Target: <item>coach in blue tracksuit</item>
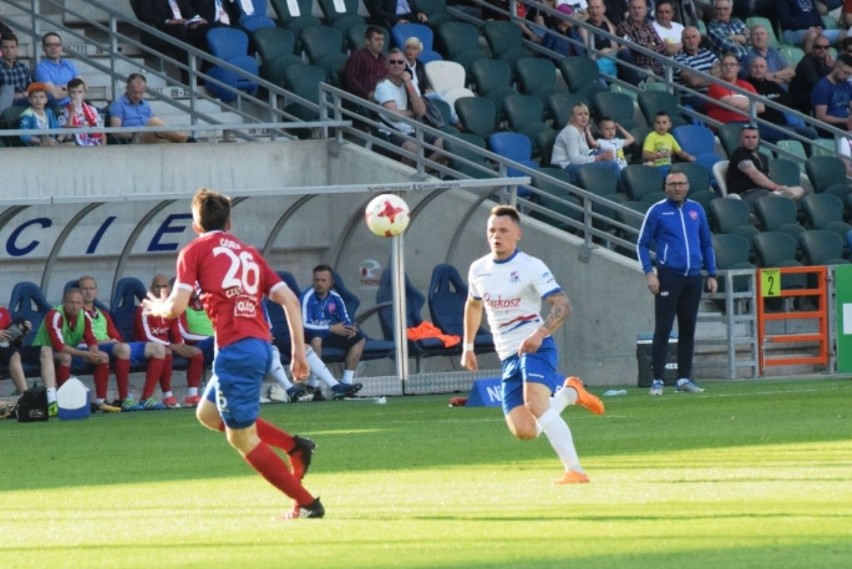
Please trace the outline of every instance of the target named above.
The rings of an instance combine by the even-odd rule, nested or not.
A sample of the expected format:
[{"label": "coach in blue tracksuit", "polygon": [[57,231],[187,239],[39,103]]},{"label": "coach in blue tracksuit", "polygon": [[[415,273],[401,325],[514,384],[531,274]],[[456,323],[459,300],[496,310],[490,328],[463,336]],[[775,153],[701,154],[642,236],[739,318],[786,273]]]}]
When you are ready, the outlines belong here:
[{"label": "coach in blue tracksuit", "polygon": [[[707,289],[714,294],[717,289],[715,256],[709,227],[704,209],[698,202],[686,199],[689,187],[686,175],[677,171],[666,175],[664,190],[667,197],[651,206],[647,212],[641,228],[637,246],[638,257],[647,279],[648,288],[655,297],[655,329],[652,347],[652,365],[653,379],[650,395],[663,395],[663,373],[670,334],[675,316],[678,320],[678,370],[677,391],[697,393],[704,391],[692,381],[691,376],[696,321],[702,290],[702,267],[708,272]],[[651,247],[656,251],[657,273],[653,269],[650,256]]]}]

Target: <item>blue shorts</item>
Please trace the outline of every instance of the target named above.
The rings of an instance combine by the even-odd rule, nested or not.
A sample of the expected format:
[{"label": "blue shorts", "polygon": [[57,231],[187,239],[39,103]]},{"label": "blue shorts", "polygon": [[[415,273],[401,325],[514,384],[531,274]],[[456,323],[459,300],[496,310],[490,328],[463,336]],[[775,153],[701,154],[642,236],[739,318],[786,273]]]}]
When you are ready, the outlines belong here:
[{"label": "blue shorts", "polygon": [[[130,349],[130,356],[129,360],[132,365],[140,365],[145,363],[146,359],[144,354],[146,342],[129,342],[128,345]],[[115,359],[113,352],[118,343],[116,342],[106,342],[98,344],[98,349],[108,354],[111,360]],[[81,349],[86,349],[85,347],[81,347]]]},{"label": "blue shorts", "polygon": [[213,363],[213,377],[205,390],[205,398],[215,403],[224,422],[230,428],[245,428],[254,424],[259,414],[260,388],[271,360],[271,347],[269,342],[253,338],[248,338],[219,349]]},{"label": "blue shorts", "polygon": [[202,340],[189,344],[201,350],[204,357],[204,363],[206,367],[213,363],[215,356],[215,336],[211,336]]},{"label": "blue shorts", "polygon": [[562,379],[556,371],[558,354],[552,337],[547,337],[535,353],[525,355],[521,357],[514,355],[502,361],[502,405],[503,411],[506,415],[514,408],[524,404],[523,386],[525,382],[539,383],[548,387],[552,394],[561,383]]}]

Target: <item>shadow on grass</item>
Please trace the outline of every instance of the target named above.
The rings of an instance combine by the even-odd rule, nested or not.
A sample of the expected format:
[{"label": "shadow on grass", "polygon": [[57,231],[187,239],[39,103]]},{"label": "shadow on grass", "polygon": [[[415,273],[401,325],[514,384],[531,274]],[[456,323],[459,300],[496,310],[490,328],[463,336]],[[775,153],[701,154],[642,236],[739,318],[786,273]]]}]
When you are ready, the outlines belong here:
[{"label": "shadow on grass", "polygon": [[[618,464],[615,468],[644,468],[642,454],[672,453],[667,468],[685,468],[697,466],[677,456],[680,451],[847,440],[850,434],[847,403],[852,393],[852,381],[819,382],[795,382],[732,382],[715,384],[707,394],[649,399],[643,390],[632,390],[627,397],[607,400],[609,416],[596,417],[579,408],[568,408],[564,414],[582,458],[631,456],[633,461]],[[199,426],[190,410],[173,411],[94,416],[86,421],[21,424],[7,421],[0,425],[3,463],[23,475],[0,477],[0,490],[50,488],[255,475],[227,444],[223,436]],[[509,436],[499,408],[447,408],[447,395],[392,398],[383,406],[354,402],[263,406],[261,416],[291,432],[314,438],[319,445],[312,471],[322,473],[428,469],[494,465],[498,461],[518,464],[555,458],[545,439],[522,443]]]}]

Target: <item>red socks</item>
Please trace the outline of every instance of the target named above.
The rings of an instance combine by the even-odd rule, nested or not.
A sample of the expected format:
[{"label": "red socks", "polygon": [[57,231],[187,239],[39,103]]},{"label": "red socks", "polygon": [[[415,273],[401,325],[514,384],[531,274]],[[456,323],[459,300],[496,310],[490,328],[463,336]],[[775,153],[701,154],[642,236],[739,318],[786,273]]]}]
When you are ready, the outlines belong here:
[{"label": "red socks", "polygon": [[[258,435],[262,442],[273,447],[278,448],[288,453],[294,448],[295,442],[293,437],[284,431],[272,424],[262,419],[258,418],[256,421],[256,427]],[[225,432],[225,427],[224,422],[220,420],[218,428],[220,432]]]},{"label": "red socks", "polygon": [[129,359],[125,359],[117,358],[114,363],[114,371],[119,398],[122,401],[128,397],[129,391],[129,377],[130,363]]},{"label": "red socks", "polygon": [[290,470],[284,462],[269,445],[262,442],[243,458],[272,485],[301,505],[308,505],[315,501],[313,497],[292,474]]},{"label": "red socks", "polygon": [[55,371],[56,375],[57,387],[61,387],[70,377],[70,366],[57,365]]},{"label": "red socks", "polygon": [[[107,396],[107,392],[109,372],[108,364],[101,364],[97,365],[93,374],[96,394],[97,399],[101,400],[105,400]],[[119,396],[122,401],[127,397],[127,386],[125,383],[125,390],[124,395]]]},{"label": "red socks", "polygon": [[200,387],[204,364],[204,358],[203,353],[198,353],[189,358],[187,372],[187,383],[188,387]]},{"label": "red socks", "polygon": [[145,381],[141,397],[142,401],[151,397],[157,384],[161,377],[163,371],[164,361],[162,358],[150,358],[147,363]]}]

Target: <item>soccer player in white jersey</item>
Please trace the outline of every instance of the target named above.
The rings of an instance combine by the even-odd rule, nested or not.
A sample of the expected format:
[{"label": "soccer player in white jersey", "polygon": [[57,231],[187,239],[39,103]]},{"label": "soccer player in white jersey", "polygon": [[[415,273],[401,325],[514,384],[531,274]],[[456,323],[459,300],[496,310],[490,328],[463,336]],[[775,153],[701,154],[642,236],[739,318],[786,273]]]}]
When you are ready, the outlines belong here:
[{"label": "soccer player in white jersey", "polygon": [[[487,222],[487,239],[491,253],[473,262],[468,273],[469,292],[464,315],[464,343],[461,364],[472,372],[479,368],[472,344],[480,325],[484,307],[502,365],[502,405],[509,431],[520,440],[531,440],[544,433],[562,462],[565,471],[562,477],[553,482],[558,485],[588,483],[589,479],[580,464],[570,429],[560,415],[566,406],[578,404],[599,415],[604,413],[604,406],[600,399],[586,391],[581,380],[576,377],[566,378],[563,389],[556,391],[560,381],[556,368],[558,357],[552,334],[560,327],[571,312],[570,302],[547,267],[541,260],[519,251],[517,245],[521,237],[520,215],[512,206],[495,206]],[[550,308],[544,319],[540,314],[542,298]]]}]

